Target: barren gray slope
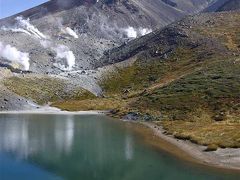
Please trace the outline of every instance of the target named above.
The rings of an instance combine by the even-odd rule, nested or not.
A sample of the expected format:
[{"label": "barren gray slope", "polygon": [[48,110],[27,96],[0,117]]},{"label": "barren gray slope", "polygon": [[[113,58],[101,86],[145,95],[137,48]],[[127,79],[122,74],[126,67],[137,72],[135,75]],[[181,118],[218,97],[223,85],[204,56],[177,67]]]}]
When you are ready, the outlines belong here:
[{"label": "barren gray slope", "polygon": [[204,11],[209,12],[213,12],[228,11],[236,10],[240,9],[240,1],[238,0],[218,0],[210,6]]},{"label": "barren gray slope", "polygon": [[[137,30],[141,28],[154,29],[158,27],[162,27],[190,13],[198,12],[208,5],[208,0],[201,1],[201,2],[194,0],[180,0],[174,1],[178,5],[173,7],[169,1],[157,0],[143,1],[145,0],[122,0],[109,3],[109,1],[95,3],[95,1],[81,1],[73,0],[63,4],[58,1],[50,1],[37,7],[3,20],[0,23],[8,27],[8,22],[15,23],[14,17],[21,16],[29,17],[33,20],[31,22],[41,31],[50,37],[52,41],[57,44],[62,44],[68,47],[72,50],[76,57],[76,64],[75,69],[93,69],[98,60],[103,54],[107,50],[120,45],[128,39],[126,35],[126,29],[132,27]],[[31,64],[30,69],[35,72],[54,73],[60,72],[53,66],[55,53],[50,49],[43,48],[40,44],[39,41],[25,34],[19,33],[0,31],[0,37],[3,42],[17,47],[19,50],[30,53]],[[75,39],[71,37],[67,37],[60,33],[59,22],[65,27],[69,27],[75,30],[81,38]]]}]

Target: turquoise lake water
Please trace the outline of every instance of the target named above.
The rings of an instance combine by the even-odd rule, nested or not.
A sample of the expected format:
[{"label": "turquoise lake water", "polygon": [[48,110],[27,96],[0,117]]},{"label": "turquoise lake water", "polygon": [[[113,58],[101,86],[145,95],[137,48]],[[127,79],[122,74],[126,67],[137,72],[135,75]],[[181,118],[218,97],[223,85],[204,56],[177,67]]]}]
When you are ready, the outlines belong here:
[{"label": "turquoise lake water", "polygon": [[200,167],[189,163],[184,162],[166,153],[155,149],[142,141],[140,136],[130,128],[126,128],[126,123],[121,122],[102,115],[52,115],[10,114],[8,115],[0,115],[0,180],[59,180],[64,179],[75,180],[235,180],[240,179],[239,174],[232,174]]}]

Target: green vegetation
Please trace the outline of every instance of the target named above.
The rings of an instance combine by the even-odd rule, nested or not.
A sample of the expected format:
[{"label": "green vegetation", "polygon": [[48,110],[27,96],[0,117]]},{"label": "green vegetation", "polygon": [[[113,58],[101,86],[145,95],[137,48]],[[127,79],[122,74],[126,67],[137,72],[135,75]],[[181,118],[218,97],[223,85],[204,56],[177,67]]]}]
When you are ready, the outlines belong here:
[{"label": "green vegetation", "polygon": [[174,137],[181,139],[188,140],[195,143],[203,145],[210,146],[214,145],[218,147],[226,148],[227,147],[236,148],[240,148],[240,135],[239,130],[240,126],[240,122],[236,120],[232,121],[231,120],[227,120],[219,122],[213,121],[214,120],[199,119],[199,121],[189,122],[191,121],[165,121],[159,122],[156,124],[162,125],[167,132],[174,135]]},{"label": "green vegetation", "polygon": [[239,108],[237,104],[240,98],[240,63],[235,63],[229,60],[230,61],[221,61],[214,63],[202,68],[201,70],[197,71],[171,83],[167,86],[153,90],[144,94],[135,102],[134,101],[133,107],[137,106],[140,109],[144,109],[146,108],[158,111],[161,111],[162,114],[167,116],[167,119],[178,120],[190,119],[192,115],[191,113],[195,111],[200,108],[210,113],[212,113],[215,120],[220,119],[221,116],[223,121],[226,114],[237,112],[238,108]]},{"label": "green vegetation", "polygon": [[[216,59],[195,68],[189,71],[180,72],[173,72],[169,76],[169,72],[162,74],[162,79],[157,79],[154,83],[147,80],[146,76],[142,75],[141,79],[145,79],[142,84],[148,84],[148,86],[144,91],[134,90],[134,88],[128,88],[132,90],[125,95],[122,90],[127,87],[126,81],[122,82],[120,77],[126,75],[125,70],[119,71],[113,77],[113,73],[105,83],[110,83],[104,87],[110,87],[115,83],[119,82],[119,87],[122,91],[111,89],[110,94],[119,92],[121,97],[127,98],[128,102],[122,107],[118,113],[121,117],[130,112],[138,112],[142,114],[153,114],[158,116],[159,124],[164,127],[167,132],[174,135],[176,138],[189,140],[195,143],[208,146],[206,151],[211,151],[215,150],[219,147],[230,147],[235,148],[240,147],[240,132],[239,134],[240,123],[240,62],[232,58],[224,60]],[[132,81],[129,87],[137,87]],[[142,88],[138,83],[136,80],[138,86]]]},{"label": "green vegetation", "polygon": [[67,81],[65,80],[55,78],[45,77],[32,77],[28,76],[30,77],[23,77],[25,78],[17,77],[11,77],[7,79],[4,81],[4,85],[9,89],[21,96],[31,99],[35,102],[39,104],[45,104],[49,102],[60,101],[58,100],[79,99],[83,99],[87,98],[94,97],[94,95],[87,91],[81,88],[77,87],[75,87]]},{"label": "green vegetation", "polygon": [[125,103],[126,105],[126,101],[120,99],[112,98],[89,98],[91,99],[75,100],[70,100],[66,101],[58,102],[53,103],[52,106],[59,108],[63,110],[72,111],[79,111],[100,110],[104,110],[119,109],[124,106]]},{"label": "green vegetation", "polygon": [[182,75],[184,75],[194,71],[196,69],[203,63],[201,59],[205,57],[198,57],[203,52],[200,50],[197,52],[195,48],[193,53],[193,50],[187,47],[178,48],[171,54],[169,58],[165,59],[161,58],[153,58],[146,60],[140,56],[135,63],[129,67],[123,68],[119,68],[114,72],[109,73],[105,76],[101,82],[101,85],[107,94],[121,94],[127,91],[137,91],[142,90],[148,88],[152,85],[156,85],[156,84],[170,81],[175,79]]},{"label": "green vegetation", "polygon": [[[131,66],[125,68],[121,68],[104,76],[100,84],[105,91],[105,98],[90,99],[86,99],[79,101],[69,101],[56,104],[57,107],[69,110],[97,110],[115,109],[114,116],[123,117],[130,112],[139,115],[140,119],[146,115],[153,120],[157,119],[156,123],[162,126],[168,134],[172,134],[176,138],[188,140],[198,144],[207,145],[206,151],[211,151],[215,150],[219,147],[240,147],[240,52],[240,26],[239,22],[240,14],[236,12],[222,15],[220,14],[214,16],[209,20],[204,21],[196,19],[196,22],[186,25],[191,17],[181,27],[188,35],[180,37],[178,27],[169,34],[167,30],[162,36],[160,30],[154,38],[152,34],[147,45],[144,41],[148,38],[139,40],[140,43],[144,43],[145,50],[138,54],[137,59]],[[130,54],[134,49],[134,45],[139,46],[138,41],[134,41],[129,48],[122,49]],[[166,52],[169,48],[169,44],[171,44],[171,50]],[[116,55],[122,53],[115,51]]]},{"label": "green vegetation", "polygon": [[148,63],[147,62],[141,63],[135,62],[132,66],[124,68],[119,68],[114,72],[110,73],[105,76],[101,82],[101,85],[108,95],[109,94],[120,94],[128,91],[132,91],[141,90],[148,87],[148,86],[152,84],[164,73],[168,70],[167,64],[165,64],[162,62],[156,61],[152,61],[154,62]]}]

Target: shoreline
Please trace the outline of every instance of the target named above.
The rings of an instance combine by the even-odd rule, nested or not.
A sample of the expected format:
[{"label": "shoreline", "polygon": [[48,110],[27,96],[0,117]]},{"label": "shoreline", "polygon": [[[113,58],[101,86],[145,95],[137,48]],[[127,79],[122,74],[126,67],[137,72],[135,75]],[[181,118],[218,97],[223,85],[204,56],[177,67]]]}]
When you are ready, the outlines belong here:
[{"label": "shoreline", "polygon": [[[204,146],[195,144],[189,141],[177,139],[175,138],[171,135],[166,135],[164,134],[164,130],[162,127],[150,122],[142,122],[138,123],[141,124],[147,128],[149,128],[152,132],[159,140],[159,142],[157,142],[149,143],[156,147],[166,151],[172,154],[181,159],[194,163],[204,166],[220,169],[226,171],[233,171],[239,173],[240,173],[240,148],[233,149],[233,148],[218,149],[217,151],[211,151],[209,152],[203,151],[207,148]],[[163,141],[167,141],[164,144]],[[166,147],[164,147],[160,145],[164,145]],[[173,148],[175,147],[176,149]]]},{"label": "shoreline", "polygon": [[65,115],[63,114],[70,115],[105,115],[105,112],[97,111],[79,111],[73,112],[63,111],[57,112],[59,111],[42,111],[28,110],[30,111],[27,110],[23,111],[2,111],[1,110],[0,115],[3,114],[49,114],[47,115],[51,114],[58,115],[56,114]]},{"label": "shoreline", "polygon": [[3,114],[49,114],[56,114],[65,115],[63,114],[70,115],[105,115],[107,111],[76,111],[63,111],[57,108],[45,107],[44,108],[34,109],[25,110],[19,111],[14,111],[16,110],[10,111],[0,111],[0,115]]},{"label": "shoreline", "polygon": [[[136,130],[138,131],[146,137],[146,143],[148,143],[159,149],[163,150],[171,154],[176,157],[188,162],[207,167],[211,167],[215,169],[220,169],[224,171],[232,171],[240,173],[240,148],[236,149],[230,148],[220,149],[220,148],[216,151],[212,151],[208,152],[204,151],[206,148],[206,146],[198,145],[186,140],[175,139],[172,135],[168,135],[164,134],[164,129],[160,126],[157,125],[152,122],[135,122],[127,120],[121,120],[124,122],[128,122],[133,123],[136,125],[141,125],[140,128],[136,126]],[[0,111],[0,115],[3,114],[38,114],[69,115],[104,115],[108,116],[106,113],[110,111],[79,111],[73,112],[67,111],[63,111],[57,108],[53,108],[49,106],[45,106],[47,107],[42,107],[38,109],[32,109],[20,111]],[[146,128],[145,132],[139,131],[140,129],[143,130],[143,128]]]}]

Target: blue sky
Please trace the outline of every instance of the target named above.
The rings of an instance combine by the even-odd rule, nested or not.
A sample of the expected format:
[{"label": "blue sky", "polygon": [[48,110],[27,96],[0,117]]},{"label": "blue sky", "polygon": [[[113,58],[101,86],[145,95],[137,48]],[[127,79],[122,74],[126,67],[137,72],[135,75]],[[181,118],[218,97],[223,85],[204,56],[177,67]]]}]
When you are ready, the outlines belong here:
[{"label": "blue sky", "polygon": [[13,15],[20,12],[35,6],[43,3],[49,0],[0,0],[0,18],[2,18]]}]

